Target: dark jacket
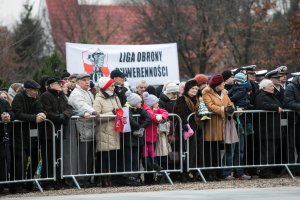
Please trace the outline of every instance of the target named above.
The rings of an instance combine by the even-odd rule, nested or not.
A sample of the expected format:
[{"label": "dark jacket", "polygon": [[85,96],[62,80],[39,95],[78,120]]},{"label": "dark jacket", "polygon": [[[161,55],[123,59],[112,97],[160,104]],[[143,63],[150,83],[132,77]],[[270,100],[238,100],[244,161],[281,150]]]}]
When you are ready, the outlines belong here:
[{"label": "dark jacket", "polygon": [[[173,113],[177,114],[181,119],[182,120],[182,124],[183,132],[186,128],[186,124],[188,123],[187,119],[188,117],[192,112],[188,107],[186,102],[184,96],[182,96],[178,98],[175,104]],[[190,117],[189,124],[192,129],[196,131],[197,127],[195,120],[194,115]],[[174,121],[176,128],[174,132],[176,138],[177,138],[178,140],[180,127],[178,126],[179,124],[177,120]],[[196,103],[196,98],[198,97],[191,98],[192,102]]]},{"label": "dark jacket", "polygon": [[[136,147],[144,145],[145,139],[145,131],[143,137],[140,137],[133,135],[133,132],[139,130],[140,128],[144,128],[148,127],[151,123],[152,121],[148,113],[144,109],[138,108],[138,109],[131,107],[129,107],[129,119],[131,128],[131,132],[127,132],[123,133],[124,135],[124,145],[126,146],[130,146],[130,144],[134,147]],[[138,116],[132,116],[134,115],[140,115]]]},{"label": "dark jacket", "polygon": [[250,99],[250,104],[253,105],[254,105],[254,102],[256,97],[260,91],[259,88],[259,84],[257,82],[253,81],[249,81],[249,82],[251,86],[252,92],[251,90]]},{"label": "dark jacket", "polygon": [[292,80],[286,87],[284,94],[284,108],[290,109],[296,111],[294,115],[294,112],[289,112],[288,119],[289,124],[292,126],[294,126],[294,122],[299,123],[300,117],[299,118],[300,104],[300,85],[298,82],[298,80],[299,76],[297,76],[292,79]]},{"label": "dark jacket", "polygon": [[284,93],[285,89],[281,86],[280,85],[280,90],[276,90],[278,89],[274,88],[274,94],[275,98],[276,98],[282,103],[280,104],[284,104]]},{"label": "dark jacket", "polygon": [[280,138],[281,130],[281,126],[280,122],[281,114],[278,113],[278,108],[282,106],[281,102],[276,98],[275,98],[274,94],[269,93],[262,90],[258,94],[255,99],[255,109],[259,110],[276,111],[274,112],[264,113],[260,113],[259,118],[257,123],[260,124],[259,130],[260,131],[255,134],[260,134],[259,137],[261,139],[267,139],[269,140],[274,139],[278,139]]},{"label": "dark jacket", "polygon": [[126,102],[126,96],[125,94],[127,90],[127,88],[123,86],[115,86],[115,89],[114,90],[120,101],[122,106],[124,106]]},{"label": "dark jacket", "polygon": [[[69,117],[71,117],[72,111],[68,104],[68,101],[63,92],[58,92],[54,90],[49,89],[41,95],[40,100],[44,110],[47,112],[47,119],[48,119],[54,123],[55,127],[55,131],[59,130],[61,128],[61,124],[67,124]],[[48,123],[47,125],[47,131],[52,131],[50,127],[52,126]],[[41,139],[45,139],[44,134]]]},{"label": "dark jacket", "polygon": [[[4,112],[8,113],[10,116],[11,121],[15,120],[14,119],[14,113],[13,113],[11,108],[8,102],[5,100],[1,98],[0,99],[0,115]],[[6,131],[11,130],[12,126],[12,124],[10,123],[6,125],[4,125],[3,121],[2,123],[2,119],[0,116],[0,145],[2,145],[4,133]],[[4,126],[5,128],[7,130],[4,130]]]},{"label": "dark jacket", "polygon": [[297,76],[292,79],[292,80],[286,87],[284,95],[284,107],[288,109],[294,110],[299,112],[300,110],[300,85],[298,82],[298,77],[300,76]]},{"label": "dark jacket", "polygon": [[42,108],[42,105],[38,98],[32,98],[27,96],[24,90],[21,93],[17,94],[13,100],[12,105],[12,109],[15,115],[15,119],[23,121],[23,123],[19,123],[19,122],[14,124],[14,129],[15,133],[14,136],[15,146],[17,146],[21,147],[22,141],[23,138],[23,145],[24,149],[25,149],[29,147],[29,137],[30,129],[36,129],[37,127],[36,118],[36,114],[41,113],[41,112],[46,113]]},{"label": "dark jacket", "polygon": [[232,102],[234,103],[235,107],[242,107],[244,108],[250,105],[250,98],[247,93],[251,91],[251,85],[248,83],[244,83],[246,84],[235,84],[231,89],[228,94],[229,97]]},{"label": "dark jacket", "polygon": [[167,113],[173,113],[174,108],[176,101],[177,100],[171,100],[163,93],[162,92],[159,98],[159,107],[166,110],[167,111],[169,112]]}]

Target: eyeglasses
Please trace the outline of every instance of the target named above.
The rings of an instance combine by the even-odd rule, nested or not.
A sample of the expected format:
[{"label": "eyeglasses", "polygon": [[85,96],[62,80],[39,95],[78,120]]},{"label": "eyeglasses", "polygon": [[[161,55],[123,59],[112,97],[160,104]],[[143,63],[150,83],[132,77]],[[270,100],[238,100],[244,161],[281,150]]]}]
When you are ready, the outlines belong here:
[{"label": "eyeglasses", "polygon": [[171,92],[172,95],[178,95],[178,92]]}]

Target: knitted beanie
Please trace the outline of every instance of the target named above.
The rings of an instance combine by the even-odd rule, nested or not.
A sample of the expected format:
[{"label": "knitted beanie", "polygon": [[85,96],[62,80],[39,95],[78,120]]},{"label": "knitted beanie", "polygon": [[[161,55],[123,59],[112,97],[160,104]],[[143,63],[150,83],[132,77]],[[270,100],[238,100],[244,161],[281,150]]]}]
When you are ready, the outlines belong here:
[{"label": "knitted beanie", "polygon": [[172,82],[170,83],[166,86],[165,93],[166,94],[168,94],[174,92],[179,92],[179,87],[176,83]]},{"label": "knitted beanie", "polygon": [[246,75],[243,73],[238,73],[234,76],[234,80],[238,82],[243,83],[247,80],[244,79],[246,79]]},{"label": "knitted beanie", "polygon": [[132,92],[128,90],[127,92],[126,90],[126,94],[125,92],[127,102],[132,106],[136,106],[138,103],[142,101],[141,97],[137,94],[136,93],[132,93]]},{"label": "knitted beanie", "polygon": [[197,74],[194,78],[194,80],[196,80],[198,84],[198,86],[200,86],[208,82],[208,77],[203,74]]},{"label": "knitted beanie", "polygon": [[100,88],[104,91],[115,82],[110,78],[108,77],[101,77],[100,79],[99,77],[98,83]]},{"label": "knitted beanie", "polygon": [[143,94],[144,102],[147,104],[145,105],[152,106],[160,100],[154,95],[150,95],[148,92],[144,92]]},{"label": "knitted beanie", "polygon": [[219,85],[223,82],[224,82],[223,76],[219,74],[214,76],[209,80],[209,86],[211,87],[215,87]]}]

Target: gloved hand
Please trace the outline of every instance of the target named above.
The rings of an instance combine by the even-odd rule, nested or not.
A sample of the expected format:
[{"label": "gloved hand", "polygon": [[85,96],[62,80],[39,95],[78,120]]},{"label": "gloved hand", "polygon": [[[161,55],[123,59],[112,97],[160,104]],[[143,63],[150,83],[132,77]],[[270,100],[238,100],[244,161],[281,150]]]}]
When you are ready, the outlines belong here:
[{"label": "gloved hand", "polygon": [[231,115],[234,113],[234,108],[231,106],[227,106],[227,108],[226,106],[224,110],[226,114]]},{"label": "gloved hand", "polygon": [[158,122],[162,121],[162,115],[160,114],[156,114],[156,119]]},{"label": "gloved hand", "polygon": [[143,137],[144,132],[144,128],[140,128],[139,130],[135,131],[133,131],[133,134],[134,136]]},{"label": "gloved hand", "polygon": [[66,124],[65,123],[67,122],[66,115],[62,113],[60,114],[59,115],[59,119],[60,123]]}]

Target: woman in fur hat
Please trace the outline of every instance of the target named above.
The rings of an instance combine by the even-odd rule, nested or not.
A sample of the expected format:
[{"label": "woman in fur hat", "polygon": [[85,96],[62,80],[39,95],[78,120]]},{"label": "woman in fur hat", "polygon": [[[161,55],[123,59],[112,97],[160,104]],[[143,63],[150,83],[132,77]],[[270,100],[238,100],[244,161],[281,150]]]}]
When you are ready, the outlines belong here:
[{"label": "woman in fur hat", "polygon": [[[198,84],[196,80],[190,80],[186,82],[184,89],[183,95],[178,98],[175,105],[174,109],[174,113],[180,116],[180,117],[182,121],[182,130],[187,132],[188,128],[188,123],[190,126],[192,130],[193,128],[194,133],[197,133],[197,129],[198,129],[194,116],[190,118],[189,122],[188,120],[188,116],[193,113],[197,113],[199,105],[199,100],[197,96],[198,90]],[[189,162],[190,167],[197,167],[199,164],[196,158],[196,156],[197,134],[195,134],[189,138]],[[179,132],[175,132],[175,142],[172,144],[173,151],[179,151],[179,143],[178,139],[180,135],[179,136]],[[185,171],[181,176],[181,181],[185,182],[187,177],[187,174],[186,169]],[[183,150],[186,151],[187,149],[187,144],[183,142]],[[175,122],[176,124],[176,130],[180,130],[179,124]],[[186,163],[183,165],[186,166]]]}]

